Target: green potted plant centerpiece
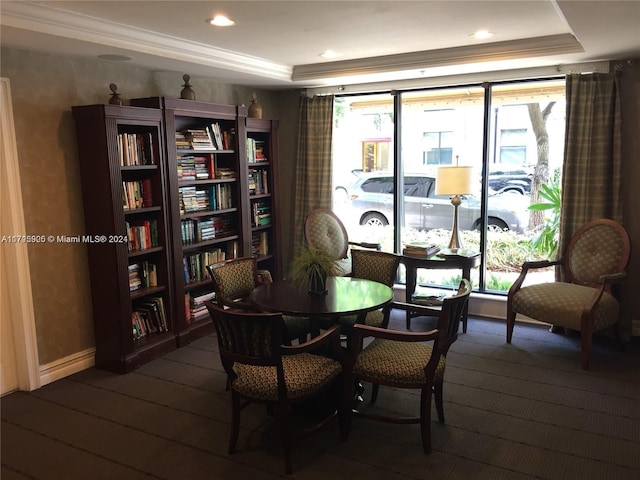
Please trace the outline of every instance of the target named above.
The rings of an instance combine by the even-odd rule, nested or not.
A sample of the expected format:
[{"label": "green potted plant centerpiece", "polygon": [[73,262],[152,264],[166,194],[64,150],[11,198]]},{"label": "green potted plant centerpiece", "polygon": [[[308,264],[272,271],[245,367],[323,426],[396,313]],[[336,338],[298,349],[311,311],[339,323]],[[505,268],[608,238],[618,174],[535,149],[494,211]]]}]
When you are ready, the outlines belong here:
[{"label": "green potted plant centerpiece", "polygon": [[340,275],[343,272],[341,268],[332,257],[325,251],[309,247],[305,245],[301,249],[298,254],[294,259],[291,268],[290,275],[292,282],[302,285],[308,285],[310,294],[320,295],[327,293],[326,282],[328,276]]}]

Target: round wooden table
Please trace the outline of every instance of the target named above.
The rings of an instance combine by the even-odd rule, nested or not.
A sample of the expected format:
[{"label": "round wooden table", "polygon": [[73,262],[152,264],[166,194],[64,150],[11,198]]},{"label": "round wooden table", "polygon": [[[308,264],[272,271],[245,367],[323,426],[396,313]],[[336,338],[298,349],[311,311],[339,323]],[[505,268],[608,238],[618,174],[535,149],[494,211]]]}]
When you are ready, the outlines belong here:
[{"label": "round wooden table", "polygon": [[379,309],[390,303],[393,298],[393,292],[391,288],[383,284],[369,280],[349,277],[328,277],[327,282],[327,293],[323,295],[310,295],[305,287],[293,284],[289,281],[284,280],[262,285],[253,290],[250,297],[251,301],[262,310],[272,312],[278,312],[294,316],[309,317],[312,322],[312,335],[317,335],[319,331],[319,323],[322,318],[352,315],[358,315],[358,322],[362,321],[367,312]]}]

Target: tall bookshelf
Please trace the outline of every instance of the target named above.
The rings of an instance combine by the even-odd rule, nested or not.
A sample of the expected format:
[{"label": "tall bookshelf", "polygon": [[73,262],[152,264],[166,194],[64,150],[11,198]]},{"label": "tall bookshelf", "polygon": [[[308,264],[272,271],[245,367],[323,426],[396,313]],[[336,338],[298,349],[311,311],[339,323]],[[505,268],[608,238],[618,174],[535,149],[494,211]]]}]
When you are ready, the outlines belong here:
[{"label": "tall bookshelf", "polygon": [[169,214],[165,184],[165,151],[161,112],[142,108],[111,105],[90,105],[73,107],[81,174],[86,231],[80,240],[87,248],[90,271],[96,350],[95,361],[96,367],[120,373],[125,373],[154,358],[176,348],[173,289],[173,274],[168,227]]},{"label": "tall bookshelf", "polygon": [[246,196],[247,184],[244,148],[246,108],[164,97],[151,97],[132,100],[133,105],[159,109],[163,112],[167,158],[168,193],[171,207],[171,228],[173,243],[173,267],[178,345],[184,345],[212,330],[213,326],[203,302],[213,295],[213,285],[206,271],[206,265],[244,255],[248,252],[249,234],[244,220],[248,206]]},{"label": "tall bookshelf", "polygon": [[277,180],[278,153],[277,142],[278,121],[272,120],[246,118],[246,164],[247,190],[249,207],[245,212],[244,222],[246,231],[251,233],[246,238],[251,242],[246,247],[247,251],[257,258],[258,268],[269,270],[275,280],[282,277],[278,263],[280,243],[277,238],[277,210],[276,206]]}]

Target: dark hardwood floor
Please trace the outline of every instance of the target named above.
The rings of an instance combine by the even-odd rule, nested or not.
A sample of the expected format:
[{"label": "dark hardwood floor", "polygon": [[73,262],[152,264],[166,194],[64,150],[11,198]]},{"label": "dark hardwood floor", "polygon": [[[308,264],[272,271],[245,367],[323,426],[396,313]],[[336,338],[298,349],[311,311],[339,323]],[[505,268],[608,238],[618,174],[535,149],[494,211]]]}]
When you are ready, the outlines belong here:
[{"label": "dark hardwood floor", "polygon": [[[354,418],[350,440],[341,443],[336,422],[295,444],[293,479],[488,479],[591,479],[620,480],[640,478],[640,344],[632,342],[620,353],[608,339],[596,338],[589,372],[580,368],[579,337],[553,334],[540,326],[516,325],[513,344],[505,344],[505,322],[470,318],[468,333],[460,335],[449,354],[445,379],[445,426],[437,423],[435,409],[432,418],[433,454],[422,455],[418,425],[390,425]],[[278,430],[262,406],[249,406],[243,413],[238,453],[227,455],[230,402],[213,335],[183,347],[124,376],[90,369],[30,392],[18,392],[2,397],[1,480],[26,479],[129,479],[238,479],[259,480],[285,477],[280,455]],[[415,413],[419,400],[417,392],[381,388],[376,408]],[[431,328],[432,320],[421,318],[412,321],[413,330]],[[393,321],[401,327],[405,319],[399,315]]]}]

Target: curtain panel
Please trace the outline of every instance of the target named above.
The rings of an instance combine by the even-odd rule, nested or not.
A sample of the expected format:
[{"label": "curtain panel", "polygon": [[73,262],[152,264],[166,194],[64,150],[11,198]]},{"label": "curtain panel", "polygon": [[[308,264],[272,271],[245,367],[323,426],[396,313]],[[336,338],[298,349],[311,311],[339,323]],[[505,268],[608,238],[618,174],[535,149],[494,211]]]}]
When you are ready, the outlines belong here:
[{"label": "curtain panel", "polygon": [[296,252],[304,242],[304,221],[307,215],[315,208],[331,208],[332,200],[332,144],[334,95],[312,97],[302,96],[300,101],[298,143],[297,151],[295,191],[293,214],[293,247]]},{"label": "curtain panel", "polygon": [[567,77],[566,100],[566,131],[562,185],[562,198],[559,251],[564,252],[573,233],[585,223],[597,218],[609,218],[622,222],[623,218],[622,199],[622,189],[621,122],[619,88],[619,72],[604,74],[572,74]]}]

